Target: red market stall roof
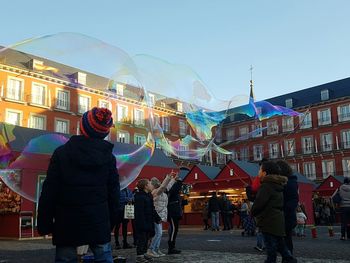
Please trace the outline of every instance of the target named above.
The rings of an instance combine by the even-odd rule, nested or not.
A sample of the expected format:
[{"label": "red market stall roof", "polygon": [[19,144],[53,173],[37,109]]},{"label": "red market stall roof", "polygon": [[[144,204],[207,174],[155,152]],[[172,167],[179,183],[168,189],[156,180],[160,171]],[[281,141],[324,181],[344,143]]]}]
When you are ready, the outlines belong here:
[{"label": "red market stall roof", "polygon": [[340,187],[344,180],[344,177],[342,176],[333,176],[331,175],[328,177],[314,189],[314,192],[318,192],[321,197],[331,197],[338,188]]},{"label": "red market stall roof", "polygon": [[220,172],[220,168],[215,166],[209,166],[203,165],[197,164],[199,165],[194,165],[188,173],[181,175],[184,177],[183,181],[187,184],[191,184],[194,190],[211,190],[216,189],[214,180],[219,173]]}]

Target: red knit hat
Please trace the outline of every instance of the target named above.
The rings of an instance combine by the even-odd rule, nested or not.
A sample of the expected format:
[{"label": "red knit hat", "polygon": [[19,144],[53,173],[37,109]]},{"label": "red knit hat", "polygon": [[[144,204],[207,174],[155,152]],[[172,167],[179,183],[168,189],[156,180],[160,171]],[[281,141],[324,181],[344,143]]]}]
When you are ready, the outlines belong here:
[{"label": "red knit hat", "polygon": [[80,123],[80,129],[82,134],[87,137],[104,139],[109,133],[110,129],[113,125],[113,121],[112,114],[110,110],[106,108],[99,108],[95,107],[89,111],[85,112],[82,117]]}]

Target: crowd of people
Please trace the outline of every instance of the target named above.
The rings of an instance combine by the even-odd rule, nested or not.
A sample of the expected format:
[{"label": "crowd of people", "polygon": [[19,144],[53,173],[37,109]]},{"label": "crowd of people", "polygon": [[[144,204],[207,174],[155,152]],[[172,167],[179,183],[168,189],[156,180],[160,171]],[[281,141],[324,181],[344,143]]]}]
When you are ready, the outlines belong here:
[{"label": "crowd of people", "polygon": [[[77,254],[89,247],[93,254],[95,262],[113,262],[110,232],[114,230],[116,249],[129,249],[136,246],[137,257],[135,262],[151,262],[153,258],[165,256],[160,247],[164,222],[168,223],[168,254],[178,254],[182,252],[176,248],[176,240],[183,211],[183,201],[181,195],[183,184],[181,179],[173,172],[165,177],[163,182],[156,178],[138,180],[134,193],[127,188],[121,190],[115,156],[111,153],[114,145],[103,139],[109,134],[109,130],[113,123],[112,114],[108,109],[95,108],[83,114],[80,124],[81,135],[71,137],[66,144],[56,149],[51,159],[38,205],[38,232],[42,235],[52,234],[52,240],[56,248],[55,263],[78,262]],[[203,211],[204,229],[220,230],[220,214],[223,224],[223,230],[231,230],[234,226],[234,217],[239,216],[238,225],[243,228],[242,235],[252,236],[256,234],[257,242],[256,248],[260,251],[266,250],[267,256],[266,262],[276,262],[277,253],[281,254],[284,262],[294,262],[292,236],[295,231],[298,236],[303,237],[307,216],[304,206],[298,204],[298,183],[290,167],[285,161],[274,161],[262,160],[259,173],[251,185],[246,186],[247,199],[240,203],[233,204],[224,193],[219,198],[214,191]],[[340,199],[339,203],[342,210],[342,238],[345,237],[350,217],[350,183],[346,180],[339,190]],[[332,221],[330,207],[323,203],[318,210],[326,222]],[[130,221],[133,229],[133,246],[127,241],[127,231]],[[120,227],[122,227],[122,243],[118,242]]]}]

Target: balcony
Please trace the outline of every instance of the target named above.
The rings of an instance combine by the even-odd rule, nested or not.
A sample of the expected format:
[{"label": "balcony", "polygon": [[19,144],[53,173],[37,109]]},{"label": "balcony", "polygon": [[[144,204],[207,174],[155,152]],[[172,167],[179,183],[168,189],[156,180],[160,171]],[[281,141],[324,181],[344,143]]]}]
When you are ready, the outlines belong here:
[{"label": "balcony", "polygon": [[318,119],[318,122],[319,126],[331,125],[332,123],[330,116],[329,118],[322,118]]},{"label": "balcony", "polygon": [[132,123],[131,119],[127,117],[123,117],[123,118],[118,119],[118,123],[119,122],[123,124],[130,124],[128,125],[132,124]]},{"label": "balcony", "polygon": [[133,124],[136,126],[141,127],[145,127],[145,120],[143,119],[137,119],[139,120],[134,120]]},{"label": "balcony", "polygon": [[338,120],[339,122],[343,122],[350,121],[350,112],[348,113],[343,113],[338,115]]},{"label": "balcony", "polygon": [[65,100],[56,99],[55,102],[55,109],[63,111],[69,111],[70,109],[69,101]]},{"label": "balcony", "polygon": [[278,127],[268,127],[267,131],[267,135],[273,135],[278,134],[279,131],[277,130],[279,130]]},{"label": "balcony", "polygon": [[342,141],[340,147],[342,149],[350,149],[350,141]]},{"label": "balcony", "polygon": [[311,154],[315,153],[315,150],[313,146],[311,147],[303,147],[302,150],[302,154]]},{"label": "balcony", "polygon": [[304,122],[300,123],[300,129],[305,129],[312,128],[312,121],[302,121]]},{"label": "balcony", "polygon": [[283,125],[282,128],[283,132],[289,132],[294,130],[294,126],[292,125]]},{"label": "balcony", "polygon": [[27,102],[29,102],[29,104],[34,106],[46,108],[49,108],[49,101],[46,97],[42,96],[34,95],[28,95],[27,98]]}]

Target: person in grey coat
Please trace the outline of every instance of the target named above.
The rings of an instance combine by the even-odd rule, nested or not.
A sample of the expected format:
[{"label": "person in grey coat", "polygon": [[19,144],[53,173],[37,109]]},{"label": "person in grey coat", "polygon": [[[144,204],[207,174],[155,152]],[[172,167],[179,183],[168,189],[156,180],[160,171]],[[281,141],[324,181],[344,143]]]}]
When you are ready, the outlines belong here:
[{"label": "person in grey coat", "polygon": [[[344,179],[344,184],[340,186],[339,190],[339,194],[341,198],[340,206],[341,210],[341,240],[345,240],[345,233],[347,233],[348,224],[350,223],[350,180],[348,177]],[[350,238],[349,235],[348,238]]]}]

